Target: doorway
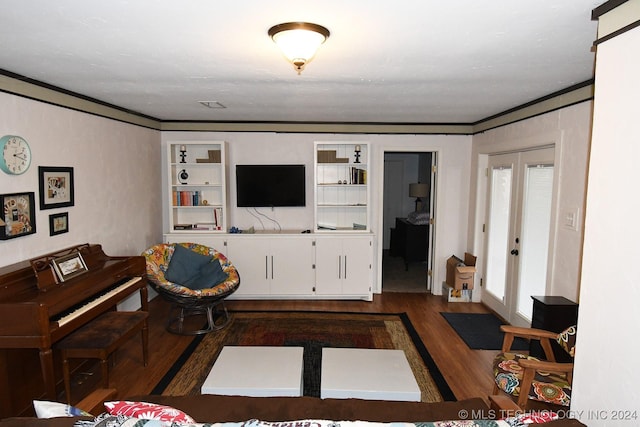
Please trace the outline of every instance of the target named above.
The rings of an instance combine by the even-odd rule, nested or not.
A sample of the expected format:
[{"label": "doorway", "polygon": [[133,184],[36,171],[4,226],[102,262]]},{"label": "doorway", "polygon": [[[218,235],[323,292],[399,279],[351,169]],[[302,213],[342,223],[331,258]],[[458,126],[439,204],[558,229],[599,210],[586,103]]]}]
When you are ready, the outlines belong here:
[{"label": "doorway", "polygon": [[[429,272],[430,268],[431,246],[432,236],[430,219],[433,211],[434,189],[433,165],[436,155],[431,152],[392,152],[386,151],[384,156],[383,216],[382,251],[382,292],[428,292],[431,288]],[[425,184],[417,187],[427,192],[418,199],[409,195],[410,184]]]},{"label": "doorway", "polygon": [[530,326],[532,310],[532,295],[546,295],[554,174],[554,148],[546,148],[522,152],[493,155],[489,156],[487,174],[487,224],[485,245],[485,288],[483,294],[483,302],[510,323],[519,326]]}]

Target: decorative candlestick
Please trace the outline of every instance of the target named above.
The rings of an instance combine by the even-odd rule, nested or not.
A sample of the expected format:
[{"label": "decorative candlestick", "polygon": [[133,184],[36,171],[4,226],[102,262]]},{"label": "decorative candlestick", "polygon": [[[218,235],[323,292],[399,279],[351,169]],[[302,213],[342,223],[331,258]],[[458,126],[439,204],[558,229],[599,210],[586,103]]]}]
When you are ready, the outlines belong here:
[{"label": "decorative candlestick", "polygon": [[361,147],[360,145],[356,145],[355,148],[355,159],[354,163],[360,163]]},{"label": "decorative candlestick", "polygon": [[186,155],[186,147],[185,145],[181,145],[180,148],[180,156],[181,158],[180,163],[186,163],[185,159]]}]

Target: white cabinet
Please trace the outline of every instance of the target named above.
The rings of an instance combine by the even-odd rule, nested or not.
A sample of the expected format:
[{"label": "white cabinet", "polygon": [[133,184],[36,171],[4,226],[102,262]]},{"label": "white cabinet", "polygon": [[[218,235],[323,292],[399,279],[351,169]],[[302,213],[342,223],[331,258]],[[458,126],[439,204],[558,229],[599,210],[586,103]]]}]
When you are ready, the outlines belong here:
[{"label": "white cabinet", "polygon": [[367,142],[329,143],[315,142],[314,179],[315,201],[315,231],[355,231],[366,232],[370,230],[369,222],[370,189],[368,173],[369,149]]},{"label": "white cabinet", "polygon": [[373,252],[371,236],[337,236],[317,236],[316,241],[316,295],[329,296],[338,298],[357,297],[372,300],[372,258]]},{"label": "white cabinet", "polygon": [[[169,225],[168,233],[181,235],[209,233],[225,233],[227,228],[226,149],[226,143],[218,141],[175,141],[167,143],[167,204]],[[185,236],[182,241],[187,241],[189,237]]]},{"label": "white cabinet", "polygon": [[287,235],[239,235],[229,235],[227,248],[229,258],[238,270],[241,282],[240,287],[231,297],[236,298],[259,297],[282,297],[305,296],[312,295],[315,277],[314,264],[314,251],[313,240],[307,236]]}]

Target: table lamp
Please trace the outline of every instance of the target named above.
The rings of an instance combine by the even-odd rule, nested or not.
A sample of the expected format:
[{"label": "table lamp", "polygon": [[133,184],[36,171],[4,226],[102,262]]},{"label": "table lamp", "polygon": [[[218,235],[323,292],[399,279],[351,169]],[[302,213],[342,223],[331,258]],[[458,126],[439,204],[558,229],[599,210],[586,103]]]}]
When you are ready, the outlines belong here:
[{"label": "table lamp", "polygon": [[415,204],[415,211],[418,212],[422,210],[422,202],[421,197],[427,197],[429,190],[429,185],[425,183],[421,183],[411,183],[409,187],[409,197],[416,197]]}]

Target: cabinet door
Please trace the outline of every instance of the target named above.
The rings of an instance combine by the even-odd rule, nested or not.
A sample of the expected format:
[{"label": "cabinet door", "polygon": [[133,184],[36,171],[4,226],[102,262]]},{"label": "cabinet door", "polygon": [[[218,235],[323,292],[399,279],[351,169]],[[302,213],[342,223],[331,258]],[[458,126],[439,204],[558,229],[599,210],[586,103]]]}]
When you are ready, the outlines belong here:
[{"label": "cabinet door", "polygon": [[270,240],[270,257],[269,261],[271,285],[270,289],[272,295],[311,295],[313,291],[314,279],[315,273],[313,268],[314,258],[314,253],[313,242],[311,238],[282,238],[278,237]]},{"label": "cabinet door", "polygon": [[343,262],[342,239],[338,237],[324,237],[316,239],[316,295],[342,295],[343,277]]},{"label": "cabinet door", "polygon": [[371,237],[345,237],[343,241],[344,266],[342,291],[343,295],[353,295],[358,296],[371,294],[371,275],[372,253],[372,242]]},{"label": "cabinet door", "polygon": [[240,285],[237,291],[230,297],[255,296],[266,296],[270,295],[270,273],[271,269],[269,261],[269,243],[268,239],[256,238],[230,237],[227,244],[230,259],[237,269],[240,277]]}]

